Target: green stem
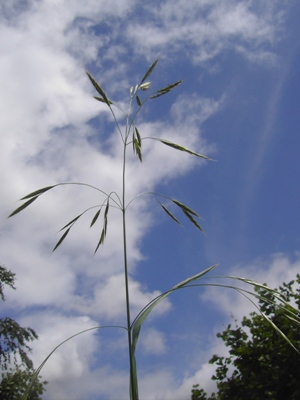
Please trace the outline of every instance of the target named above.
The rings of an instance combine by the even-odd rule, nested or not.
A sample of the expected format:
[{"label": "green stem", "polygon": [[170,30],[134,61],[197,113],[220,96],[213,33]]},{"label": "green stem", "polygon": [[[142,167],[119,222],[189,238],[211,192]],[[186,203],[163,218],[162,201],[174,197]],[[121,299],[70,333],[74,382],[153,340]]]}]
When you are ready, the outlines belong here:
[{"label": "green stem", "polygon": [[[133,363],[132,345],[131,328],[130,303],[129,283],[128,268],[127,250],[126,227],[126,150],[128,137],[130,129],[128,129],[128,123],[130,111],[128,111],[128,116],[127,120],[125,136],[124,141],[123,164],[122,187],[122,212],[123,234],[123,245],[124,265],[125,285],[126,307],[127,324],[128,346],[129,355],[130,373],[130,380],[131,394],[132,400],[138,400],[138,388],[135,388],[134,370]],[[130,110],[132,98],[128,109]]]}]

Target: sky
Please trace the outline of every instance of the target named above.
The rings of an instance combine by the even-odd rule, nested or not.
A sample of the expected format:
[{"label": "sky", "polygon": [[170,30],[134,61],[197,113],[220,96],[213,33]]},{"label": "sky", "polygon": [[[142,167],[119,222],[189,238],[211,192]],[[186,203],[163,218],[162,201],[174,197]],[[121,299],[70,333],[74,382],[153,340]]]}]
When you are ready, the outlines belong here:
[{"label": "sky", "polygon": [[[102,219],[89,229],[95,208],[78,220],[61,246],[52,254],[52,250],[62,233],[58,230],[86,209],[104,203],[102,193],[84,185],[59,186],[44,194],[26,210],[12,218],[6,217],[21,204],[18,199],[42,187],[68,182],[86,183],[107,193],[116,192],[121,197],[122,159],[122,140],[107,106],[92,98],[96,93],[85,72],[89,71],[101,85],[110,99],[124,110],[128,109],[130,87],[138,84],[154,60],[160,59],[150,77],[151,93],[181,79],[183,83],[166,95],[146,102],[135,121],[142,138],[163,138],[210,157],[215,161],[206,161],[151,140],[142,140],[143,160],[141,164],[128,145],[126,184],[126,202],[138,195],[127,210],[127,243],[132,318],[153,298],[179,282],[213,265],[219,264],[210,276],[244,276],[275,287],[294,278],[300,269],[299,152],[300,27],[298,22],[300,3],[293,0],[268,1],[248,0],[182,0],[142,2],[135,0],[12,0],[0,3],[0,133],[0,174],[1,196],[0,219],[0,263],[16,273],[16,291],[7,289],[0,316],[12,316],[22,325],[34,328],[40,337],[32,346],[32,357],[36,368],[58,344],[82,330],[105,325],[126,325],[121,213],[110,206],[106,241],[93,255],[102,230]],[[253,309],[250,303],[227,289],[202,287],[175,292],[158,306],[142,328],[137,349],[140,398],[147,400],[189,400],[193,384],[198,383],[210,393],[215,387],[211,379],[214,369],[208,362],[213,354],[226,355],[226,348],[217,336],[235,316],[239,320]],[[108,328],[89,331],[67,342],[56,351],[42,370],[42,377],[49,381],[44,400],[124,400],[128,398],[128,356],[125,330]],[[166,200],[162,203],[182,222],[181,227],[168,217],[152,195],[138,196],[141,192],[157,192],[181,201],[199,213],[204,233],[198,231],[178,209]],[[121,113],[117,107],[115,111],[121,128],[126,128]],[[223,282],[218,277],[203,282]]]}]

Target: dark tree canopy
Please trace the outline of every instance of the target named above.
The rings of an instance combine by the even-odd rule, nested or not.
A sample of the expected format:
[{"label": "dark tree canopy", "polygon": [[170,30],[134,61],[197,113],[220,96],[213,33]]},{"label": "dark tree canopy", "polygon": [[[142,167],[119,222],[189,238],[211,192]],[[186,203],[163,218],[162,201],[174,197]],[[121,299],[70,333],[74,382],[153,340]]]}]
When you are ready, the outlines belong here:
[{"label": "dark tree canopy", "polygon": [[[0,399],[11,400],[19,400],[26,389],[28,382],[34,371],[32,362],[28,354],[31,350],[28,343],[39,337],[32,328],[26,328],[22,327],[14,320],[8,317],[0,318]],[[0,298],[5,301],[4,290],[5,284],[14,289],[15,274],[8,270],[4,267],[0,265]],[[45,390],[44,386],[48,382],[40,382],[38,379],[33,386],[30,394],[27,400],[41,400],[40,396]]]},{"label": "dark tree canopy", "polygon": [[4,286],[5,285],[9,286],[14,289],[16,288],[14,286],[15,274],[5,268],[6,267],[0,266],[0,296],[3,301],[5,300],[4,291],[3,292]]},{"label": "dark tree canopy", "polygon": [[[197,384],[192,389],[192,400],[296,400],[300,400],[300,356],[260,313],[252,312],[249,317],[244,317],[239,327],[236,320],[234,328],[231,324],[221,333],[217,334],[229,349],[230,357],[213,356],[209,362],[216,365],[216,371],[212,378],[217,382],[218,392],[209,396]],[[286,316],[285,310],[290,306],[278,307],[271,303],[276,300],[273,294],[262,289],[256,289],[257,293],[264,297],[259,301],[262,312],[280,329],[300,352],[300,327]],[[287,284],[283,283],[278,290],[280,297],[300,311],[300,275],[297,275],[296,279]]]}]

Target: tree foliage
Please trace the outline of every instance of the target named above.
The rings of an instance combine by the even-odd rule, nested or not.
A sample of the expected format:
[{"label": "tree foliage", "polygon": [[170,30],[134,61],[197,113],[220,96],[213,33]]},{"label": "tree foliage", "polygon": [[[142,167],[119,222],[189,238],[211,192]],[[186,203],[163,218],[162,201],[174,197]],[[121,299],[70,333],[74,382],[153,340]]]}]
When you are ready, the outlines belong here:
[{"label": "tree foliage", "polygon": [[[238,400],[247,398],[247,400],[283,400],[293,400],[300,399],[300,356],[260,313],[252,312],[249,316],[243,318],[240,327],[235,320],[235,326],[229,325],[222,333],[218,333],[217,337],[221,338],[229,349],[229,357],[214,355],[209,362],[217,366],[216,371],[212,378],[217,382],[218,393],[208,396],[197,384],[193,387],[191,400]],[[273,303],[276,299],[272,293],[261,288],[255,288],[256,292],[261,295],[259,302],[261,311],[282,331],[298,350],[300,350],[300,332],[299,325],[294,323],[293,318],[288,318],[289,304],[295,307],[300,311],[300,275],[298,274],[296,279],[279,287],[277,293],[287,304],[283,307],[278,307]]]},{"label": "tree foliage", "polygon": [[[22,327],[14,320],[8,317],[0,318],[0,372],[1,376],[0,387],[0,398],[7,400],[18,400],[25,391],[29,380],[34,372],[32,361],[28,355],[31,350],[28,343],[39,337],[32,328],[26,328]],[[4,291],[4,286],[6,285],[14,289],[15,274],[8,270],[4,267],[0,265],[0,296],[3,301],[5,300]],[[40,396],[45,390],[44,386],[47,382],[42,382],[37,380],[28,399],[33,400],[41,400]]]}]

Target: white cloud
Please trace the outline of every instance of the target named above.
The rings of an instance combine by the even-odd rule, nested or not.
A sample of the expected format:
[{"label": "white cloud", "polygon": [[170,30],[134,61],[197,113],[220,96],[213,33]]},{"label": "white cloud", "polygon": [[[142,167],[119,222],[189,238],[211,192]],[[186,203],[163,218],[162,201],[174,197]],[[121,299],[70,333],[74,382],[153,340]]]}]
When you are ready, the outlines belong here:
[{"label": "white cloud", "polygon": [[162,354],[166,352],[167,350],[166,339],[163,333],[158,331],[158,330],[151,328],[148,329],[143,331],[143,334],[140,340],[140,344],[143,349],[144,352],[148,354]]},{"label": "white cloud", "polygon": [[[265,283],[272,288],[278,288],[283,282],[287,283],[294,279],[299,271],[300,264],[299,253],[292,259],[287,255],[280,253],[272,255],[269,259],[258,259],[249,265],[239,265],[229,270],[228,275],[250,279],[259,283]],[[253,311],[257,311],[251,302],[240,294],[230,289],[224,289],[216,287],[207,289],[201,296],[201,300],[208,302],[216,307],[220,311],[229,316],[232,315],[237,319],[241,320],[243,316]],[[234,280],[213,280],[217,283],[222,283],[239,287],[252,291],[252,286],[240,283]]]},{"label": "white cloud", "polygon": [[[107,242],[95,257],[91,257],[101,233],[101,223],[89,230],[89,224],[95,211],[77,223],[57,253],[49,255],[59,236],[54,233],[86,208],[103,202],[104,198],[99,192],[81,186],[59,187],[45,194],[27,210],[8,222],[4,218],[18,205],[15,200],[26,193],[57,182],[74,180],[94,185],[106,191],[120,190],[121,178],[119,157],[121,150],[118,132],[111,132],[106,106],[92,99],[92,88],[84,72],[86,66],[99,68],[96,73],[113,97],[120,90],[134,83],[128,69],[158,53],[176,58],[183,48],[194,63],[202,63],[211,59],[228,47],[234,48],[248,58],[271,59],[269,47],[276,39],[278,15],[275,8],[259,10],[250,7],[252,3],[227,2],[193,1],[162,2],[158,7],[142,5],[141,16],[133,12],[137,2],[120,0],[114,2],[86,0],[27,1],[10,1],[0,5],[1,24],[0,29],[0,83],[4,101],[0,103],[1,122],[0,175],[2,207],[0,211],[2,220],[1,255],[5,264],[17,274],[17,291],[7,295],[7,302],[16,308],[29,310],[30,316],[22,320],[37,329],[40,339],[34,346],[34,358],[36,365],[59,343],[78,331],[99,324],[94,320],[100,318],[102,323],[124,317],[124,278],[122,274],[122,236],[117,227],[120,221],[120,212],[110,207]],[[50,381],[48,393],[57,393],[56,398],[82,399],[87,393],[111,396],[110,389],[114,386],[114,396],[124,396],[128,383],[128,374],[107,365],[100,369],[91,370],[90,365],[101,342],[91,332],[79,336],[58,349],[41,374]],[[222,107],[225,97],[215,100],[201,97],[195,94],[179,96],[164,120],[149,121],[141,118],[138,126],[143,137],[148,136],[163,137],[205,154],[212,154],[216,147],[201,135],[202,124]],[[135,156],[128,157],[128,189],[128,199],[145,190],[154,190],[157,184],[185,174],[199,163],[195,160],[181,154],[157,142],[143,140],[144,161],[141,166]],[[142,258],[140,241],[155,222],[147,209],[150,200],[139,197],[128,210],[128,247],[133,315],[159,293],[144,286],[133,277],[137,264]],[[194,379],[210,375],[205,364],[199,373],[187,376],[179,389],[171,372],[163,369],[141,377],[142,388],[147,398],[180,399]],[[166,339],[160,331],[149,328],[143,337],[142,345],[146,352],[160,354],[167,351]],[[165,301],[153,316],[169,311],[170,303]],[[100,116],[105,122],[99,122],[101,133],[89,121]],[[32,307],[42,307],[42,312],[30,311]],[[232,303],[224,297],[224,303],[231,307]],[[125,59],[132,51],[130,63]]]},{"label": "white cloud", "polygon": [[233,1],[190,1],[189,4],[181,0],[172,3],[165,1],[160,3],[158,7],[147,6],[148,15],[128,26],[127,31],[128,36],[135,44],[136,49],[147,56],[159,53],[165,57],[180,50],[192,59],[196,63],[204,63],[213,58],[227,48],[243,48],[243,53],[248,59],[253,59],[255,54],[261,52],[261,47],[269,46],[269,50],[264,52],[269,58],[273,58],[271,47],[276,40],[281,27],[283,16],[282,7],[278,7],[277,1],[271,6],[257,5],[252,1],[239,2]]}]

